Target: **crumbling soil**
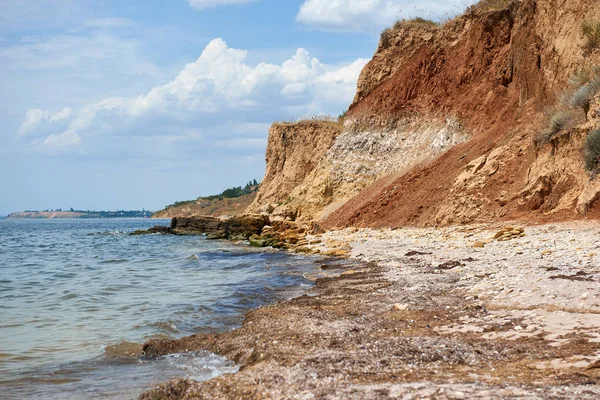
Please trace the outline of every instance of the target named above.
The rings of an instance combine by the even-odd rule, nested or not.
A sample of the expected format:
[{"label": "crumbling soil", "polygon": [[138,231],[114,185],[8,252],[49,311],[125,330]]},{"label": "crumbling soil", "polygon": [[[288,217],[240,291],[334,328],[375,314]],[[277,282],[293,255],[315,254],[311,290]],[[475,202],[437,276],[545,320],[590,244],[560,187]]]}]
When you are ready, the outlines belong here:
[{"label": "crumbling soil", "polygon": [[[346,117],[365,122],[419,115],[423,118],[457,118],[473,136],[470,141],[457,145],[433,161],[379,180],[323,220],[323,225],[328,228],[342,227],[441,226],[498,220],[524,220],[541,223],[574,219],[597,216],[597,212],[589,212],[596,197],[577,200],[587,190],[596,193],[583,166],[580,152],[585,136],[594,125],[591,121],[567,133],[553,144],[539,148],[534,145],[535,139],[546,128],[549,109],[556,104],[573,72],[587,63],[598,63],[598,53],[584,55],[579,27],[582,21],[597,14],[597,2],[585,0],[567,1],[513,1],[505,10],[468,13],[438,29],[401,25],[393,33],[397,43],[385,49],[381,44],[375,56],[362,73],[357,96]],[[481,174],[477,169],[465,180],[460,179],[471,163],[480,158],[488,170]],[[381,71],[390,69],[394,72],[380,81]],[[418,37],[412,42],[404,43],[405,38]],[[485,157],[495,156],[486,164]]]}]

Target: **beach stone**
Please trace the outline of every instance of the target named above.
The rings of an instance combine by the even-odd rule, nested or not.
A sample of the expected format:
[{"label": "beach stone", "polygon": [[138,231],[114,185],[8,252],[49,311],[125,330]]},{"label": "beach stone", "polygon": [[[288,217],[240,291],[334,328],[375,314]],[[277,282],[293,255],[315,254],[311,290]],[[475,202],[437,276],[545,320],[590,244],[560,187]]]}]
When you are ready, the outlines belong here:
[{"label": "beach stone", "polygon": [[297,247],[293,249],[296,253],[305,254],[311,254],[312,252],[312,250],[307,247]]},{"label": "beach stone", "polygon": [[472,247],[477,248],[484,248],[485,246],[486,245],[482,242],[475,242],[472,246]]}]

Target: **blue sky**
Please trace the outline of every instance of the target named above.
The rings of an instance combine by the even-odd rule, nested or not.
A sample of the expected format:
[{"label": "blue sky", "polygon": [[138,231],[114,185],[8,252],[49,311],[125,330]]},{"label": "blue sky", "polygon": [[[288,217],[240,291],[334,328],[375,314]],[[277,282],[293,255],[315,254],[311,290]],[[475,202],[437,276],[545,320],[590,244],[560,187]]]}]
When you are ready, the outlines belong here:
[{"label": "blue sky", "polygon": [[359,72],[375,51],[380,30],[399,18],[423,15],[433,19],[460,12],[469,1],[353,0],[0,0],[0,215],[27,209],[73,208],[82,209],[158,209],[175,201],[216,193],[252,179],[262,180],[268,128],[273,121],[319,114],[339,115],[351,102]]}]

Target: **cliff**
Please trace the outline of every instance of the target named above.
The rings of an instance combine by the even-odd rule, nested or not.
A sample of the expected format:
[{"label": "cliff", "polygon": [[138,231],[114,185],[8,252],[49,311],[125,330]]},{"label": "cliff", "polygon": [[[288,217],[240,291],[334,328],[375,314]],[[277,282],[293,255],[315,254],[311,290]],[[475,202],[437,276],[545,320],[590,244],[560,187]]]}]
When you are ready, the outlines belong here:
[{"label": "cliff", "polygon": [[[596,200],[600,192],[600,182],[585,167],[582,151],[588,134],[599,126],[598,111],[600,100],[594,91],[585,107],[577,105],[576,96],[596,85],[600,87],[599,54],[597,47],[582,29],[582,24],[599,16],[600,4],[591,0],[524,0],[520,1],[484,1],[472,7],[463,15],[441,26],[417,21],[400,22],[383,33],[376,53],[361,73],[355,98],[344,119],[343,128],[335,138],[329,135],[316,152],[311,142],[317,134],[327,136],[314,130],[306,137],[303,127],[287,126],[287,137],[296,142],[286,144],[284,160],[310,156],[310,169],[298,164],[274,164],[281,147],[276,145],[277,129],[271,129],[267,157],[267,176],[281,188],[275,197],[273,190],[260,193],[251,210],[255,211],[274,200],[283,201],[288,196],[288,216],[303,219],[321,219],[326,227],[349,226],[445,225],[489,220],[526,218],[531,221],[541,221],[593,217],[599,214]],[[263,207],[262,212],[277,211]]]}]

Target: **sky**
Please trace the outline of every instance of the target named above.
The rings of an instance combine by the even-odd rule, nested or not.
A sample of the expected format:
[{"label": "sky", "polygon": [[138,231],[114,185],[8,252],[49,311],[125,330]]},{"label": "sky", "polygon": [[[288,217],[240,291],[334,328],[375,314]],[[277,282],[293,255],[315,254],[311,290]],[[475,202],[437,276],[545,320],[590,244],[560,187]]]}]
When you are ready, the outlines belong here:
[{"label": "sky", "polygon": [[67,208],[103,210],[132,209],[158,210],[173,202],[213,194],[254,179],[261,180],[265,170],[265,152],[270,124],[279,120],[291,120],[316,115],[340,115],[351,103],[360,71],[375,52],[381,30],[398,19],[420,16],[436,20],[461,12],[471,0],[87,0],[0,0],[0,216],[16,211]]}]

